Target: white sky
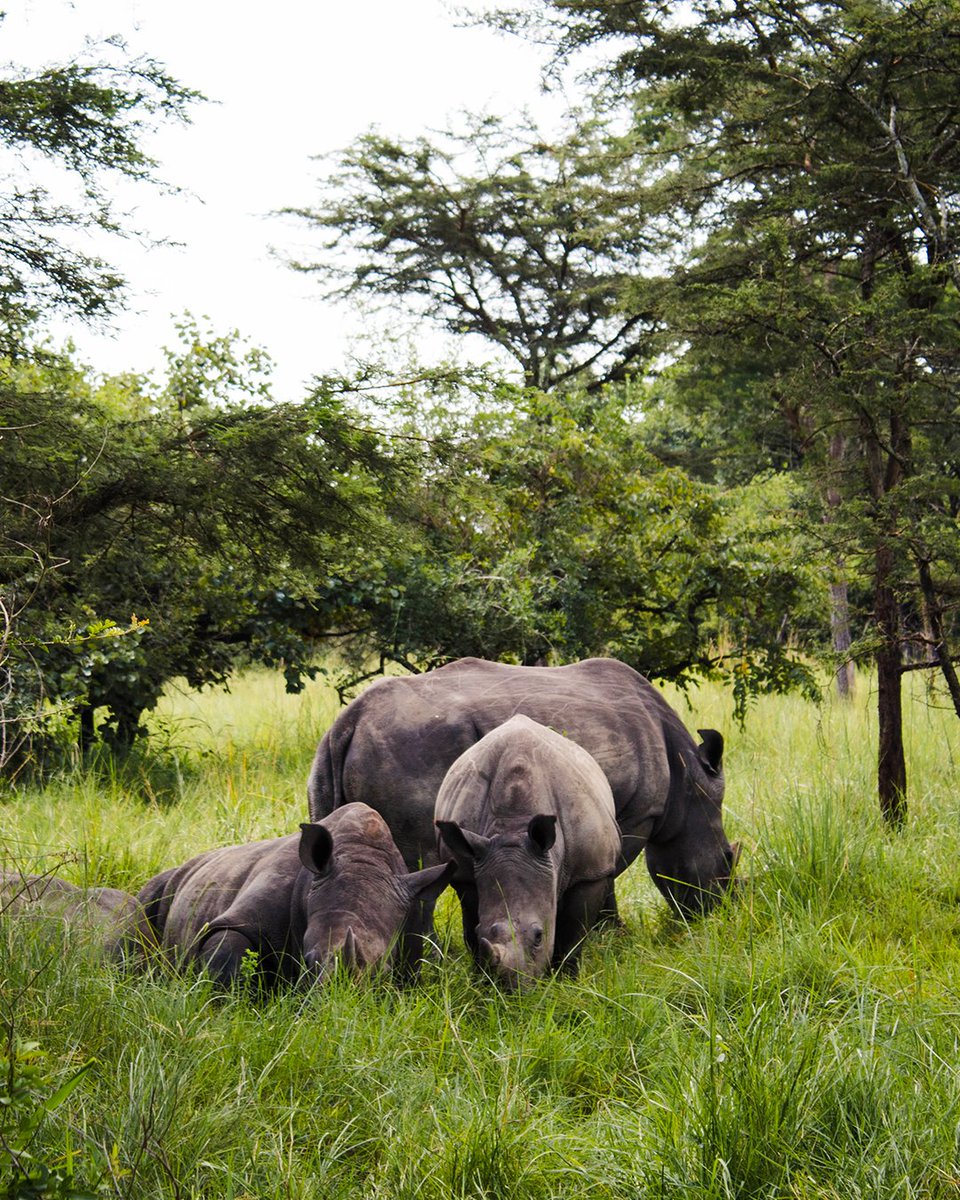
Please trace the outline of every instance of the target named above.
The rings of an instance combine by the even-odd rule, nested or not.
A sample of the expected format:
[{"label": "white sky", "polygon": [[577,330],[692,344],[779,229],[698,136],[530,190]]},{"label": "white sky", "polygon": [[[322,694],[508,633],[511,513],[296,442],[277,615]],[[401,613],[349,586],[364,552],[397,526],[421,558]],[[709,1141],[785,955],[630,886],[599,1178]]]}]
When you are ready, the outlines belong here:
[{"label": "white sky", "polygon": [[[149,187],[135,189],[133,221],[153,234],[185,243],[182,249],[154,249],[131,242],[111,242],[104,255],[130,280],[128,309],[107,333],[60,325],[55,336],[72,335],[84,360],[103,373],[161,368],[161,346],[176,344],[172,318],[188,310],[221,334],[236,328],[277,360],[275,395],[295,397],[312,374],[344,366],[352,352],[361,356],[376,349],[369,322],[347,307],[320,300],[317,280],[294,272],[270,256],[270,246],[295,252],[306,244],[304,226],[268,216],[272,209],[312,203],[320,164],[311,162],[312,155],[342,148],[373,124],[388,134],[408,137],[443,125],[461,109],[510,115],[547,104],[540,92],[541,50],[482,28],[457,28],[455,10],[443,0],[271,0],[9,0],[0,30],[0,61],[32,66],[69,59],[82,49],[85,37],[121,34],[134,54],[146,53],[164,63],[174,77],[220,103],[195,106],[192,125],[169,127],[146,147],[161,163],[160,176],[193,194],[170,198]],[[422,330],[417,339],[428,348],[437,344]]]}]

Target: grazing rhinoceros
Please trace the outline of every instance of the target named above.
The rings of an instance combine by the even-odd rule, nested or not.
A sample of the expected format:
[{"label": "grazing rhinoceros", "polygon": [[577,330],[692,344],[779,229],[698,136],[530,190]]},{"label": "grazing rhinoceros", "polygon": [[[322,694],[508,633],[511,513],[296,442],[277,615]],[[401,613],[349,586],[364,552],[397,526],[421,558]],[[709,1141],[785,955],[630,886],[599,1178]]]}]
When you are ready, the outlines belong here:
[{"label": "grazing rhinoceros", "polygon": [[209,851],[148,881],[137,897],[162,948],[178,962],[197,962],[220,984],[227,985],[237,978],[246,952],[256,951],[258,976],[267,984],[323,979],[339,960],[352,971],[388,964],[411,974],[418,966],[434,902],[453,871],[449,865],[434,866],[409,874],[382,817],[364,804],[349,804],[317,824],[301,824],[302,833]]},{"label": "grazing rhinoceros", "polygon": [[100,947],[109,958],[122,959],[133,947],[131,938],[136,930],[140,909],[134,896],[123,890],[107,887],[80,887],[53,874],[25,874],[15,870],[0,870],[0,914],[13,913],[45,918],[53,917],[69,928],[82,928],[100,943]]},{"label": "grazing rhinoceros", "polygon": [[523,715],[515,715],[479,740],[455,761],[444,778],[435,805],[439,855],[457,863],[452,882],[461,902],[465,940],[479,962],[510,988],[541,975],[551,966],[575,970],[582,937],[596,922],[616,871],[620,854],[620,837],[610,785],[596,761],[579,745]]},{"label": "grazing rhinoceros", "polygon": [[[367,689],[340,714],[319,744],[308,782],[309,814],[317,821],[350,801],[363,801],[384,815],[408,867],[436,861],[434,806],[444,776],[455,759],[487,733],[519,712],[577,742],[598,762],[611,785],[622,842],[618,874],[644,850],[650,874],[674,910],[686,916],[709,910],[727,887],[737,858],[722,826],[722,736],[714,730],[700,730],[703,741],[697,746],[673,709],[644,677],[616,659],[592,659],[560,667],[519,667],[467,657],[421,675],[380,680]],[[612,888],[604,910],[615,911]]]}]

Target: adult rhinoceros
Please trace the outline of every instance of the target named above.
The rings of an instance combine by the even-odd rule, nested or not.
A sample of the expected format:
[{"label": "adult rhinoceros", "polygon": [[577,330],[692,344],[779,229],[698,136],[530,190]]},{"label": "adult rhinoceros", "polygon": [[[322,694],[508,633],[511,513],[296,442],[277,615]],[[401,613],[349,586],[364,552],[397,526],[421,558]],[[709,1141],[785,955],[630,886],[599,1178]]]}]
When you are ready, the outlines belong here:
[{"label": "adult rhinoceros", "polygon": [[[308,781],[310,818],[318,820],[349,801],[362,801],[382,813],[409,868],[436,861],[434,803],[447,770],[466,748],[519,712],[577,742],[599,763],[611,785],[622,842],[618,874],[644,850],[651,877],[674,910],[688,916],[711,908],[728,884],[737,857],[722,828],[722,736],[714,730],[701,730],[702,743],[696,744],[673,709],[643,676],[615,659],[591,659],[560,667],[520,667],[467,657],[425,674],[377,681],[342,711],[319,744]],[[612,888],[605,908],[613,910]]]}]

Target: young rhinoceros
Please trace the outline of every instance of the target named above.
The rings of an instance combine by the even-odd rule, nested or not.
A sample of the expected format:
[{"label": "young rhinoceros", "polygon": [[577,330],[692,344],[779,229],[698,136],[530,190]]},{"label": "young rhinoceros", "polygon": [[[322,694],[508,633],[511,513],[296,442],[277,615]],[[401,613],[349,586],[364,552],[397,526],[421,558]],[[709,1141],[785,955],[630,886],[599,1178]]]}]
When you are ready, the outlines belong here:
[{"label": "young rhinoceros", "polygon": [[433,906],[453,870],[446,863],[409,874],[383,819],[365,804],[347,804],[317,824],[302,824],[300,834],[208,851],[149,880],[137,897],[162,948],[178,962],[197,962],[220,984],[227,985],[237,978],[245,953],[254,950],[258,956],[258,973],[266,984],[324,979],[339,960],[351,970],[372,969],[388,963],[400,973],[412,973],[418,966]]},{"label": "young rhinoceros", "polygon": [[581,941],[598,916],[618,867],[621,845],[610,784],[595,760],[582,747],[527,717],[518,714],[484,736],[457,759],[446,774],[435,804],[439,855],[457,863],[451,883],[460,898],[465,939],[476,960],[510,988],[542,975],[550,966],[575,970]]}]

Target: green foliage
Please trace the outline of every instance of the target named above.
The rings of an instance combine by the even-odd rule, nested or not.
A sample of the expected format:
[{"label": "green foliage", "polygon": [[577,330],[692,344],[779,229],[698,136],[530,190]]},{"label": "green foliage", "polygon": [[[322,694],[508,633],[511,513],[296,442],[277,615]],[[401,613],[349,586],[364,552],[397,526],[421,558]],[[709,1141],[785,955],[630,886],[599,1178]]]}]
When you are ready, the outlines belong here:
[{"label": "green foliage", "polygon": [[48,66],[32,76],[8,63],[0,80],[0,147],[6,184],[0,215],[0,354],[22,353],[31,320],[50,309],[69,309],[89,318],[105,315],[114,309],[124,282],[104,260],[81,249],[76,234],[96,229],[119,235],[129,233],[119,219],[109,190],[116,179],[155,180],[155,163],[142,148],[147,134],[164,120],[186,120],[190,105],[202,97],[173,79],[157,61],[147,57],[131,58],[117,39],[91,45],[71,63]]},{"label": "green foliage", "polygon": [[49,1067],[38,1043],[18,1041],[10,1023],[0,1061],[0,1188],[6,1200],[41,1200],[91,1200],[100,1189],[90,1190],[76,1178],[76,1157],[68,1137],[55,1161],[48,1148],[38,1155],[34,1151],[47,1116],[63,1105],[82,1084],[91,1064],[87,1064],[67,1075]]},{"label": "green foliage", "polygon": [[82,628],[58,626],[56,615],[47,611],[40,621],[18,618],[11,626],[3,668],[8,686],[3,720],[16,740],[5,746],[4,764],[19,765],[21,753],[29,745],[36,752],[41,746],[68,745],[77,742],[76,711],[87,707],[91,697],[107,692],[111,697],[110,717],[102,732],[116,736],[121,725],[135,715],[137,721],[143,707],[140,680],[147,668],[147,655],[142,641],[149,622],[134,617],[125,629],[109,619],[94,620]]},{"label": "green foliage", "polygon": [[223,683],[241,662],[282,663],[294,690],[313,669],[315,640],[337,616],[317,603],[312,577],[341,560],[343,544],[362,536],[369,547],[386,538],[379,507],[381,490],[399,469],[381,450],[375,434],[358,432],[342,402],[320,394],[297,404],[274,404],[263,397],[262,358],[228,338],[204,338],[189,320],[180,330],[188,344],[184,354],[171,356],[171,376],[154,396],[135,377],[102,386],[65,362],[44,368],[6,364],[0,384],[0,409],[8,414],[0,481],[4,498],[0,526],[0,577],[6,621],[7,706],[3,729],[24,731],[24,721],[89,745],[96,733],[121,747],[130,745],[168,680],[181,675],[193,687]]},{"label": "green foliage", "polygon": [[269,357],[259,346],[247,345],[237,329],[226,335],[219,335],[201,327],[193,316],[187,313],[174,325],[181,344],[177,348],[165,348],[167,367],[165,382],[155,402],[159,409],[175,409],[179,411],[223,405],[234,406],[246,402],[271,400],[270,377],[273,365]]},{"label": "green foliage", "polygon": [[788,489],[757,486],[752,497],[728,495],[661,464],[644,448],[644,423],[616,394],[545,393],[499,386],[485,406],[465,411],[444,399],[432,409],[429,399],[409,412],[397,435],[420,447],[418,480],[391,515],[409,533],[386,559],[361,563],[349,593],[357,610],[367,616],[350,663],[359,669],[372,644],[381,656],[407,663],[434,663],[466,654],[524,663],[565,662],[595,655],[617,656],[652,677],[683,681],[735,666],[739,702],[768,687],[811,686],[811,676],[786,637],[789,613],[808,607],[814,574],[796,559],[801,542],[792,531]]}]

